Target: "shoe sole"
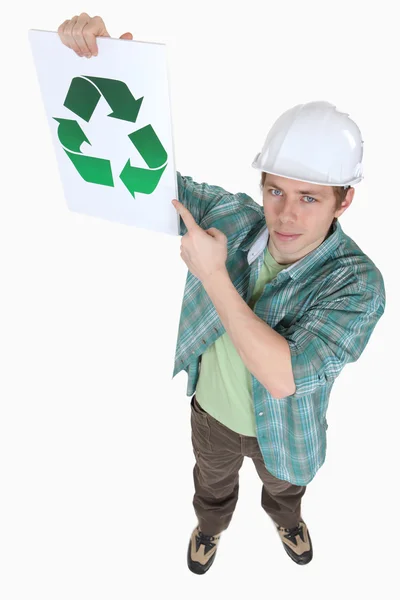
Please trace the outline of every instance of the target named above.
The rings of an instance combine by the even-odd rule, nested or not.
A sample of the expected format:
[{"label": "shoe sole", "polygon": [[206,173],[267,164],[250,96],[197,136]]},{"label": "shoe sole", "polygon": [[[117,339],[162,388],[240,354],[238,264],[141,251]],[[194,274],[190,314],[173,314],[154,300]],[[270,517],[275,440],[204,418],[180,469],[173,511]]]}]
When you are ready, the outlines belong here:
[{"label": "shoe sole", "polygon": [[285,543],[282,543],[286,552],[291,559],[297,564],[301,565],[305,565],[312,561],[312,557],[313,559],[311,539],[310,542],[311,557],[304,559],[297,558],[292,555],[288,547]]}]

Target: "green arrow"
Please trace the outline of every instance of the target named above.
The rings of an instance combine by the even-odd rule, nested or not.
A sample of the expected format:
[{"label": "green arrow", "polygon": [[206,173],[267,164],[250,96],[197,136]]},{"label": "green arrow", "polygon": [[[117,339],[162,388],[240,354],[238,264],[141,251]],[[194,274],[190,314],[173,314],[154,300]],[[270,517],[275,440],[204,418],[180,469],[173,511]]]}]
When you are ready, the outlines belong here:
[{"label": "green arrow", "polygon": [[77,152],[81,152],[80,147],[84,141],[91,145],[90,141],[88,139],[83,131],[77,121],[73,120],[53,117],[59,124],[57,131],[60,142],[67,148],[72,151]]},{"label": "green arrow", "polygon": [[[110,161],[105,159],[82,155],[80,149],[81,144],[85,141],[90,144],[90,142],[77,122],[73,120],[52,117],[59,123],[57,132],[60,142],[65,146],[64,150],[84,180],[89,182],[112,186],[114,185],[113,180]],[[68,152],[67,148],[73,152]]]},{"label": "green arrow", "polygon": [[135,99],[125,82],[118,80],[103,78],[99,77],[85,76],[97,86],[113,111],[108,116],[119,119],[132,122],[136,122],[137,117],[144,97],[137,99]]},{"label": "green arrow", "polygon": [[101,95],[95,86],[87,80],[80,77],[74,77],[71,82],[66,98],[64,102],[64,106],[86,121],[89,121],[96,107]]},{"label": "green arrow", "polygon": [[[129,159],[120,174],[120,178],[133,197],[135,197],[134,191],[149,194],[153,192],[157,185],[167,165],[166,163],[168,156],[153,128],[150,124],[133,132],[128,136],[148,166],[152,170],[148,170],[131,166]],[[163,168],[159,168],[159,167],[164,164]]]},{"label": "green arrow", "polygon": [[135,131],[128,135],[134,145],[145,161],[149,168],[157,168],[166,162],[168,156],[153,128],[150,124],[142,128]]},{"label": "green arrow", "polygon": [[64,150],[83,179],[88,182],[109,186],[114,186],[110,160],[77,154],[70,152],[64,148]]},{"label": "green arrow", "polygon": [[86,78],[80,77],[74,77],[71,82],[64,104],[70,110],[88,122],[92,115],[102,94],[112,110],[108,116],[119,119],[132,122],[136,122],[143,98],[135,99],[128,87],[123,81],[105,78],[88,76],[83,76]]},{"label": "green arrow", "polygon": [[157,170],[149,170],[130,166],[130,160],[129,158],[120,174],[120,178],[133,197],[135,198],[135,191],[149,194],[153,192],[157,186],[162,175],[167,165]]}]

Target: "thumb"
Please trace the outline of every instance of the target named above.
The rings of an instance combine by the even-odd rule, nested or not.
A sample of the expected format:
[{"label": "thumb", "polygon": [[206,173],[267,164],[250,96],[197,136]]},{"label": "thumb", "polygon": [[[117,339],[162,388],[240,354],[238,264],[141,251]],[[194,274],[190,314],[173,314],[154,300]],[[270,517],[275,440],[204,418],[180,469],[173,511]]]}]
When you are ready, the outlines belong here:
[{"label": "thumb", "polygon": [[119,39],[127,39],[132,40],[133,38],[132,33],[128,32],[127,32],[123,34],[122,34]]},{"label": "thumb", "polygon": [[214,227],[212,227],[208,229],[205,231],[214,237],[217,238],[224,235],[221,231]]}]

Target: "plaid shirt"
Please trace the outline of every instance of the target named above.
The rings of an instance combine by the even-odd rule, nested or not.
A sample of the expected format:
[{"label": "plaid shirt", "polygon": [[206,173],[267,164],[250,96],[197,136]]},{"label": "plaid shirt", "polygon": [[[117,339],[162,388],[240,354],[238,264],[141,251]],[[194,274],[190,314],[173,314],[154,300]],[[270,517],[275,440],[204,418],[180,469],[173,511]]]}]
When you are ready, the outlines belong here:
[{"label": "plaid shirt", "polygon": [[[332,232],[323,243],[307,255],[283,270],[266,286],[253,308],[255,314],[285,338],[289,345],[296,389],[294,394],[278,400],[251,374],[253,399],[258,441],[267,469],[276,477],[298,485],[308,485],[324,462],[326,453],[326,415],[332,384],[345,365],[358,359],[366,346],[377,322],[384,312],[386,299],[383,278],[378,268],[343,231],[337,220],[332,226]],[[261,269],[268,236],[263,208],[245,193],[230,193],[218,186],[199,183],[177,172],[178,198],[189,210],[198,224],[204,229],[215,227],[227,235],[228,251],[226,266],[237,292],[248,304]],[[200,281],[188,270],[178,333],[173,377],[183,369],[188,373],[187,396],[195,394],[201,354],[226,331],[213,304]],[[180,236],[188,232],[180,216]]]}]

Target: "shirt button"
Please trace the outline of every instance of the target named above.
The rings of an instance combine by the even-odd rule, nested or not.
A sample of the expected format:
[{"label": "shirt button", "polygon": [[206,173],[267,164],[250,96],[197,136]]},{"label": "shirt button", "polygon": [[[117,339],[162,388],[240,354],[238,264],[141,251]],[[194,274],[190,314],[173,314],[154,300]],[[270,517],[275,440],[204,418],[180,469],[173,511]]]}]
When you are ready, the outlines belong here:
[{"label": "shirt button", "polygon": [[262,416],[264,413],[263,412],[259,412],[259,416]]}]

